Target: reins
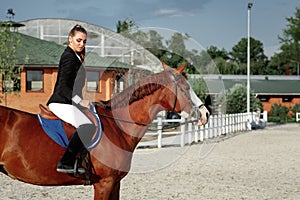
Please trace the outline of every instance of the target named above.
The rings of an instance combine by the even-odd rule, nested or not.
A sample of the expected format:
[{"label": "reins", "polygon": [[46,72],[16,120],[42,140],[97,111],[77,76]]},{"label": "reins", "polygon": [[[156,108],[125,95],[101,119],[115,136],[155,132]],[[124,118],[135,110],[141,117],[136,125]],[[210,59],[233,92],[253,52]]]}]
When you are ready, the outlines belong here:
[{"label": "reins", "polygon": [[[118,118],[113,117],[108,115],[105,115],[97,112],[94,114],[97,114],[103,117],[119,121],[127,123],[134,124],[142,126],[147,126],[151,124],[149,124],[143,123],[131,121]],[[103,106],[103,104],[96,102],[93,103],[96,104]]]}]

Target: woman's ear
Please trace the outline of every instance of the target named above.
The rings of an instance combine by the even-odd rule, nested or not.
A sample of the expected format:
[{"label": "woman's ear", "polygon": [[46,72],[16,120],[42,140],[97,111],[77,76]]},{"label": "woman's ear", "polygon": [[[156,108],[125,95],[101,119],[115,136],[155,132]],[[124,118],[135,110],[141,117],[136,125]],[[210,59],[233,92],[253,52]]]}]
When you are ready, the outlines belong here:
[{"label": "woman's ear", "polygon": [[71,44],[72,42],[72,37],[70,36],[68,36],[68,44]]}]

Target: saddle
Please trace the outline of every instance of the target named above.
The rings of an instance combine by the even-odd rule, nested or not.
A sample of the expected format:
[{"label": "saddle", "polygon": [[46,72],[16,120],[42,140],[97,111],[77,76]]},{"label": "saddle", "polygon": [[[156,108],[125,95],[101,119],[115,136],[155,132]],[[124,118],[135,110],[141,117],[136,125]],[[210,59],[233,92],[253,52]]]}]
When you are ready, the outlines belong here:
[{"label": "saddle", "polygon": [[52,112],[47,108],[41,104],[39,104],[40,112],[40,116],[46,119],[51,120],[59,120],[59,118]]},{"label": "saddle", "polygon": [[[68,174],[71,176],[85,180],[84,181],[84,185],[91,185],[99,181],[101,177],[96,174],[95,170],[91,161],[90,152],[85,148],[83,148],[78,154],[76,158],[76,160],[74,168],[75,173],[73,174]],[[39,115],[44,118],[48,120],[61,120],[57,116],[46,107],[41,104],[39,104],[40,111]],[[71,125],[64,122],[64,129],[70,129],[70,128],[75,130],[75,128]],[[90,116],[88,116],[96,125],[97,123],[94,118],[94,117],[91,116],[89,112],[84,113]],[[77,169],[79,168],[84,168],[86,172],[83,174],[79,173]]]}]

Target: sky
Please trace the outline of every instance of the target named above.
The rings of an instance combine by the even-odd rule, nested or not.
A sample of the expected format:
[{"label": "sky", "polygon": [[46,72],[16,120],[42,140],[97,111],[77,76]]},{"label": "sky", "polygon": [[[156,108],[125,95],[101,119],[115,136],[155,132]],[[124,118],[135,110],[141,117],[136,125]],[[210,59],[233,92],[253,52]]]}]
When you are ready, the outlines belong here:
[{"label": "sky", "polygon": [[216,46],[220,49],[224,48],[229,51],[243,38],[247,37],[248,30],[247,21],[248,17],[247,10],[248,3],[253,3],[251,10],[251,26],[250,30],[251,37],[262,42],[264,46],[266,55],[271,57],[281,44],[277,36],[282,36],[283,30],[287,28],[287,24],[286,17],[295,17],[296,7],[300,7],[300,0],[192,0],[70,0],[49,0],[45,1],[37,0],[0,0],[0,20],[7,20],[7,10],[12,8],[15,14],[13,21],[19,22],[32,19],[43,18],[61,18],[78,20],[101,26],[111,30],[116,31],[116,24],[118,20],[132,19],[139,28],[143,28],[154,27],[162,29],[168,29],[176,32],[185,33],[204,48],[207,48],[212,45]]}]

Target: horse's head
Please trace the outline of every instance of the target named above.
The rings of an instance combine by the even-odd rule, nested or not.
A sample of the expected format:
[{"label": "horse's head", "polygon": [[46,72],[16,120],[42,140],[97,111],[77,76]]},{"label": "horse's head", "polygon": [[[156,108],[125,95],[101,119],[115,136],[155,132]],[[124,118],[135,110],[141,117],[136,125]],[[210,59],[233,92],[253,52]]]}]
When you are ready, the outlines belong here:
[{"label": "horse's head", "polygon": [[169,89],[173,95],[168,95],[167,97],[171,110],[172,111],[178,113],[183,117],[188,118],[196,118],[198,121],[198,125],[203,125],[207,123],[210,113],[202,102],[197,96],[188,82],[186,77],[183,73],[183,70],[187,67],[187,62],[181,66],[176,69],[172,69],[163,62],[162,63],[163,67],[165,71],[168,75],[171,80],[172,80],[172,84]]}]

